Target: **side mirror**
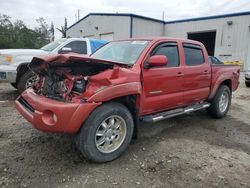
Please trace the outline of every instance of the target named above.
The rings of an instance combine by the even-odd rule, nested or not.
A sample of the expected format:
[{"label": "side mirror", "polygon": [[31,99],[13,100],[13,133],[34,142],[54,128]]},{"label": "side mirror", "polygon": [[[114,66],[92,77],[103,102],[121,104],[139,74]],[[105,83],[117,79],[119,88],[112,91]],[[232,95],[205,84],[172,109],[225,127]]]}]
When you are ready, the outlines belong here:
[{"label": "side mirror", "polygon": [[162,55],[154,55],[150,57],[148,62],[148,66],[150,67],[165,66],[168,64],[168,58],[166,56]]},{"label": "side mirror", "polygon": [[68,47],[64,47],[58,52],[61,54],[69,53],[72,52],[72,49]]}]

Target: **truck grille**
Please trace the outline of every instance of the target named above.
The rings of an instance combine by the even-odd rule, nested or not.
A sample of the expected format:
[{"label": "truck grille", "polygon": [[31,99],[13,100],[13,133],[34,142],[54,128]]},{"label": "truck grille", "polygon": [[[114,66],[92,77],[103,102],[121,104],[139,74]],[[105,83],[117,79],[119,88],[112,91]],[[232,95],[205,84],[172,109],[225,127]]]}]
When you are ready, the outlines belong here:
[{"label": "truck grille", "polygon": [[28,111],[31,113],[34,113],[35,112],[34,108],[30,105],[29,104],[23,97],[20,97],[18,100],[21,105]]}]

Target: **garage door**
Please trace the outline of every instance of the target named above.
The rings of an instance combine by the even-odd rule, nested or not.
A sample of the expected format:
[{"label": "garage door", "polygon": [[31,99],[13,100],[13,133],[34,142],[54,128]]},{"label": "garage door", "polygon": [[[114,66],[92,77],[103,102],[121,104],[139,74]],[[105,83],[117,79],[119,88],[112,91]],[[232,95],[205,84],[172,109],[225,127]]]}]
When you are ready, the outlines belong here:
[{"label": "garage door", "polygon": [[100,34],[100,39],[108,41],[112,41],[114,38],[114,33],[103,33],[105,34]]},{"label": "garage door", "polygon": [[201,31],[203,32],[188,33],[188,39],[195,40],[200,42],[204,44],[207,50],[208,54],[208,55],[213,56],[214,56],[215,46],[216,35],[216,31]]}]

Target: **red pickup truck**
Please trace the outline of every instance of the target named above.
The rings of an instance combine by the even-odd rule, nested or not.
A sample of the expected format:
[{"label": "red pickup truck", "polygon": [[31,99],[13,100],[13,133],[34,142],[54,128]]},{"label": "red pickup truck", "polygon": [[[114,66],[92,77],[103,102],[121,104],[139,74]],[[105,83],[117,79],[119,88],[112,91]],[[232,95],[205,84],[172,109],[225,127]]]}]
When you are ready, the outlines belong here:
[{"label": "red pickup truck", "polygon": [[206,108],[211,117],[220,118],[226,115],[230,107],[232,92],[236,90],[239,84],[239,78],[240,70],[238,66],[218,65],[210,65],[208,55],[204,45],[197,41],[168,38],[142,38],[110,42],[89,57],[85,56],[70,54],[52,56],[44,58],[34,58],[29,66],[32,71],[39,75],[39,80],[33,87],[26,90],[16,100],[15,105],[19,112],[37,129],[48,132],[72,133],[76,135],[76,143],[79,149],[87,159],[97,162],[105,162],[113,160],[120,156],[127,148],[133,136],[137,135],[139,121],[154,122],[186,113]]}]

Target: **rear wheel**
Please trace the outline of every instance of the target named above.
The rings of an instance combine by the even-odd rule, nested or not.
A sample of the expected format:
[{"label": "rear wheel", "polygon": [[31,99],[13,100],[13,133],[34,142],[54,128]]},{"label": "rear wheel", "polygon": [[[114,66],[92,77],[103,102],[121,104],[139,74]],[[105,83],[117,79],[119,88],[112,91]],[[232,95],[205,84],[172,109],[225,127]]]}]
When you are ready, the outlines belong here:
[{"label": "rear wheel", "polygon": [[97,162],[106,162],[111,161],[119,157],[127,148],[132,138],[134,127],[133,119],[131,114],[127,108],[121,104],[112,102],[101,105],[93,111],[84,124],[81,129],[76,138],[76,143],[79,149],[86,158],[92,161]]},{"label": "rear wheel", "polygon": [[211,102],[211,106],[208,108],[208,112],[212,117],[216,118],[220,118],[224,117],[227,113],[231,104],[231,98],[232,96],[231,91],[228,86],[224,85],[221,85],[218,90],[215,96],[212,100]]},{"label": "rear wheel", "polygon": [[28,88],[32,86],[37,82],[38,78],[38,76],[34,73],[32,71],[28,71],[22,75],[19,79],[17,84],[17,88],[20,93],[21,93]]},{"label": "rear wheel", "polygon": [[250,82],[245,81],[245,83],[246,87],[250,87]]}]

